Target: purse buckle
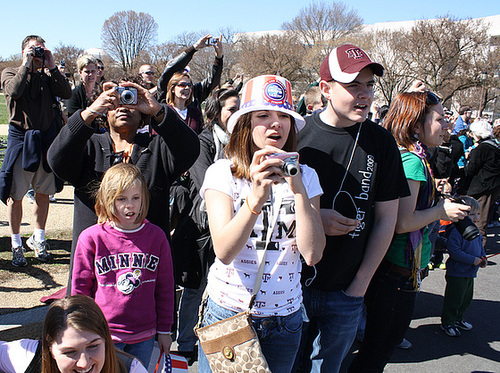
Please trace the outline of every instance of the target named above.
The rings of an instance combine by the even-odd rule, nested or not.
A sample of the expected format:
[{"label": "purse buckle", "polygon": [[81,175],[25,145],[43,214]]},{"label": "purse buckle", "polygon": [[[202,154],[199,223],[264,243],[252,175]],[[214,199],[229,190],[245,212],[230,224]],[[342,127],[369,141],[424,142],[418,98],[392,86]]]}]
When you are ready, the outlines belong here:
[{"label": "purse buckle", "polygon": [[233,360],[235,356],[234,350],[229,346],[224,346],[222,350],[222,353],[225,358],[229,360]]}]

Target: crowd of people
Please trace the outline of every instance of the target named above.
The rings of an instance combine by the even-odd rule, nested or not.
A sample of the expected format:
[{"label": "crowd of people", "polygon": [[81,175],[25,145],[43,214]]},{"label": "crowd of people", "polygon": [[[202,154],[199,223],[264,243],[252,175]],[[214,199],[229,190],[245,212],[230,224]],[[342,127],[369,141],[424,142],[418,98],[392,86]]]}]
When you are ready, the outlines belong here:
[{"label": "crowd of people", "polygon": [[[447,267],[441,330],[452,338],[473,327],[463,317],[473,298],[473,284],[479,268],[487,265],[485,250],[487,225],[498,223],[498,200],[500,196],[500,128],[481,118],[471,121],[471,107],[461,107],[457,118],[421,80],[396,96],[390,106],[374,105],[375,77],[384,75],[384,67],[355,45],[345,44],[332,50],[320,66],[320,79],[309,87],[301,103],[295,106],[290,81],[277,75],[264,75],[245,80],[242,74],[221,85],[223,65],[222,39],[206,35],[169,62],[156,83],[154,66],[140,65],[136,77],[108,83],[103,77],[104,63],[89,54],[78,57],[77,68],[82,81],[73,90],[41,36],[29,35],[22,43],[23,59],[20,67],[3,69],[1,80],[9,111],[8,147],[0,173],[0,199],[6,204],[12,244],[12,266],[27,266],[21,237],[22,199],[31,187],[34,191],[35,230],[26,243],[42,263],[52,261],[44,229],[49,211],[49,199],[65,182],[74,186],[74,217],[69,279],[66,296],[50,305],[40,341],[28,340],[0,343],[0,370],[7,372],[64,372],[68,371],[141,372],[149,365],[155,340],[166,355],[177,338],[178,352],[191,364],[198,359],[200,372],[213,372],[205,351],[197,344],[196,330],[248,310],[264,356],[271,372],[338,372],[355,339],[361,335],[359,351],[348,372],[382,372],[410,324],[417,294],[429,269]],[[212,47],[216,56],[207,78],[193,83],[188,65],[196,51]],[[444,250],[450,254],[447,263],[442,263]],[[177,303],[175,289],[182,291]]]}]

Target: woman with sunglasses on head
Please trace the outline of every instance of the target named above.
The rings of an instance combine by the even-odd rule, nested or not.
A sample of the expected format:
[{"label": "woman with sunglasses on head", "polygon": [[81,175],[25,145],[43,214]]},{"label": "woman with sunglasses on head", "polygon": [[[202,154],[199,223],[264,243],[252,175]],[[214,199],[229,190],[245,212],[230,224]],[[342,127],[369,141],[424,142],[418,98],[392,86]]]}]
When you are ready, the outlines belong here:
[{"label": "woman with sunglasses on head", "polygon": [[186,124],[198,134],[203,130],[203,115],[200,109],[194,105],[190,105],[193,101],[193,84],[190,75],[186,72],[178,73],[174,73],[167,86],[166,103],[173,108]]},{"label": "woman with sunglasses on head", "polygon": [[22,372],[31,373],[69,373],[78,372],[101,373],[147,373],[146,369],[139,360],[116,349],[113,343],[107,322],[101,310],[92,298],[80,294],[54,301],[47,312],[44,323],[42,341],[23,339],[11,342],[0,342],[0,371],[7,373],[18,373]]},{"label": "woman with sunglasses on head", "polygon": [[72,92],[72,96],[68,101],[67,107],[68,109],[68,117],[74,114],[78,109],[86,109],[98,96],[97,90],[98,84],[98,62],[92,55],[82,55],[77,60],[77,67],[81,80],[80,84],[75,87]]},{"label": "woman with sunglasses on head", "polygon": [[[298,349],[301,335],[302,319],[300,308],[302,293],[300,284],[301,254],[307,264],[313,265],[321,259],[325,243],[325,237],[319,212],[319,202],[322,192],[316,172],[307,166],[298,166],[296,175],[292,177],[283,170],[284,162],[278,156],[295,150],[295,135],[306,123],[293,109],[290,83],[284,78],[270,75],[253,78],[243,89],[241,109],[231,116],[228,123],[228,131],[232,134],[225,148],[227,159],[218,160],[208,168],[200,193],[205,200],[216,259],[209,272],[207,288],[208,298],[201,326],[207,326],[242,311],[248,310],[253,291],[259,289],[251,311],[253,324],[261,343],[262,351],[273,373],[290,372]],[[203,350],[199,348],[199,371],[205,373],[211,371]],[[262,283],[258,286],[258,273],[260,262],[265,268]]]},{"label": "woman with sunglasses on head", "polygon": [[427,267],[431,253],[431,244],[429,240],[427,225],[439,219],[455,222],[465,217],[470,207],[452,202],[448,199],[439,199],[437,193],[432,171],[426,158],[426,149],[438,146],[442,143],[445,132],[448,127],[443,108],[437,96],[431,92],[406,92],[398,95],[392,103],[384,121],[384,127],[391,132],[399,146],[405,172],[411,195],[400,199],[395,235],[387,253],[375,274],[365,296],[365,302],[367,309],[367,321],[364,339],[358,354],[350,367],[349,372],[382,372],[394,349],[401,341],[411,321],[416,294],[420,287],[422,270]]}]

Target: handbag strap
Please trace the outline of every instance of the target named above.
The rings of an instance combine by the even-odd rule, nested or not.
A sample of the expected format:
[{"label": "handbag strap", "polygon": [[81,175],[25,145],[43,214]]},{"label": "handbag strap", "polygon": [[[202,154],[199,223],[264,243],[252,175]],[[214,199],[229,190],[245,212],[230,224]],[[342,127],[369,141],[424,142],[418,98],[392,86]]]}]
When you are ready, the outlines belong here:
[{"label": "handbag strap", "polygon": [[[251,298],[250,297],[249,307],[247,312],[249,312],[253,306],[258,292],[260,288],[265,265],[265,261],[267,249],[271,239],[272,233],[278,217],[282,202],[283,198],[283,193],[280,192],[276,193],[273,192],[274,187],[273,185],[271,192],[271,214],[269,219],[270,223],[267,230],[266,239],[263,256],[259,266],[255,283]],[[206,287],[203,294],[201,303],[199,308],[198,321],[195,327],[195,330],[200,329],[203,317],[204,311],[206,307],[208,296],[208,287]],[[274,198],[276,194],[277,198]]]},{"label": "handbag strap", "polygon": [[269,217],[269,222],[263,256],[260,263],[252,295],[250,299],[249,306],[249,311],[252,308],[261,285],[262,279],[263,274],[265,266],[265,262],[267,251],[278,216],[280,211],[281,203],[283,198],[283,194],[279,192],[274,193],[274,186],[272,186],[271,193],[271,213]]}]

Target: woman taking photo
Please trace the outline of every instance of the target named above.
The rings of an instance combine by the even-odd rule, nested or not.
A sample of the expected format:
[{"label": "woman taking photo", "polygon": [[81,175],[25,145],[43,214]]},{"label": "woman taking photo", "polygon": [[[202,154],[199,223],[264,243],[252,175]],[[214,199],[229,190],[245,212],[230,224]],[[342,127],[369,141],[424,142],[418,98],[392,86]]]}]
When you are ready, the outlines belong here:
[{"label": "woman taking photo", "polygon": [[[309,167],[301,165],[300,170],[294,177],[286,176],[282,168],[284,161],[271,155],[294,151],[296,134],[305,124],[304,119],[293,110],[290,84],[285,78],[274,76],[260,76],[249,81],[243,91],[243,107],[229,118],[228,129],[231,135],[226,151],[227,159],[219,160],[209,167],[200,193],[205,200],[216,259],[209,272],[207,288],[208,298],[201,326],[209,325],[248,309],[260,262],[265,259],[264,277],[251,312],[253,325],[260,340],[263,353],[273,373],[290,372],[300,342],[302,319],[300,308],[302,293],[300,284],[301,254],[307,264],[313,265],[320,260],[325,244],[325,237],[319,213],[319,200],[322,192],[316,172]],[[210,372],[207,358],[200,348],[199,353],[199,372]]]},{"label": "woman taking photo", "polygon": [[438,200],[433,175],[426,158],[426,149],[438,146],[443,142],[444,133],[448,127],[442,106],[437,96],[431,92],[408,92],[399,94],[392,103],[384,122],[384,127],[392,133],[398,143],[411,195],[400,200],[395,235],[387,253],[374,276],[366,293],[367,321],[364,340],[357,356],[351,366],[349,372],[382,372],[394,349],[402,340],[411,320],[416,294],[420,287],[421,279],[421,270],[427,267],[431,253],[431,245],[428,235],[427,225],[437,220],[457,221],[465,217],[470,207],[452,202],[447,199]]},{"label": "woman taking photo", "polygon": [[0,342],[0,371],[8,373],[21,372],[68,373],[79,371],[93,373],[146,373],[147,371],[139,360],[116,349],[112,341],[107,322],[101,310],[92,298],[80,294],[54,301],[50,307],[45,318],[42,341],[24,339],[12,342]]},{"label": "woman taking photo", "polygon": [[[98,222],[94,207],[95,203],[94,192],[106,171],[114,164],[124,162],[136,165],[144,176],[150,195],[150,207],[147,218],[151,223],[159,226],[169,238],[170,231],[169,213],[169,190],[172,183],[193,164],[199,153],[199,140],[170,107],[158,103],[148,90],[132,82],[120,82],[120,88],[132,88],[137,90],[137,104],[127,105],[121,102],[116,84],[108,82],[103,85],[104,91],[87,109],[78,111],[71,117],[53,142],[48,153],[48,162],[55,174],[75,187],[74,196],[74,214],[72,252],[73,254],[80,232]],[[95,120],[98,116],[104,119],[109,131],[97,134]],[[144,124],[150,124],[157,134],[151,137],[148,133],[137,133],[137,129]]]},{"label": "woman taking photo", "polygon": [[86,109],[95,99],[97,97],[96,92],[96,86],[98,73],[97,66],[98,64],[96,59],[89,55],[82,55],[77,60],[77,67],[82,82],[74,88],[72,92],[72,96],[68,102],[68,116],[73,115],[78,109]]}]

